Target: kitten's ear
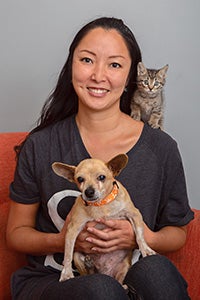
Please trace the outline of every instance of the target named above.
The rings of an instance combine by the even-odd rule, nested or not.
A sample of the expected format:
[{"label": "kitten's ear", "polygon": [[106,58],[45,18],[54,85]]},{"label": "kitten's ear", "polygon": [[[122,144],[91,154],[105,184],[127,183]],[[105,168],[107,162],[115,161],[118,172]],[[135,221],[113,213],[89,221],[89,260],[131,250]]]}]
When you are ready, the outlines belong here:
[{"label": "kitten's ear", "polygon": [[147,69],[146,68],[142,62],[139,62],[137,66],[137,71],[138,75],[145,75],[147,73]]},{"label": "kitten's ear", "polygon": [[159,71],[159,75],[163,78],[165,79],[168,68],[169,67],[168,64],[167,65],[160,69]]}]

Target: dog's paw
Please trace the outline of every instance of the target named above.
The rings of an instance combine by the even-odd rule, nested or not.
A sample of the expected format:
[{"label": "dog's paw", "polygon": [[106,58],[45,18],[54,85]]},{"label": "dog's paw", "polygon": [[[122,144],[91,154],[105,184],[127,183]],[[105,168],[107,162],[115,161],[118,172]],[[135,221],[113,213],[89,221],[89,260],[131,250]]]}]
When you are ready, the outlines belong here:
[{"label": "dog's paw", "polygon": [[143,240],[144,241],[140,242],[139,247],[139,249],[143,257],[149,256],[151,255],[155,255],[156,253],[153,249],[149,247],[147,243]]},{"label": "dog's paw", "polygon": [[71,273],[73,272],[68,270],[70,269],[67,269],[64,267],[61,273],[61,275],[59,281],[62,282],[74,277],[73,273]]},{"label": "dog's paw", "polygon": [[143,257],[147,256],[154,255],[157,253],[147,245],[146,244],[146,248],[145,246],[141,251]]},{"label": "dog's paw", "polygon": [[147,256],[154,255],[158,254],[154,251],[154,250],[150,248],[149,250],[148,248],[147,255]]},{"label": "dog's paw", "polygon": [[127,285],[125,284],[122,285],[122,286],[128,295],[129,290]]}]

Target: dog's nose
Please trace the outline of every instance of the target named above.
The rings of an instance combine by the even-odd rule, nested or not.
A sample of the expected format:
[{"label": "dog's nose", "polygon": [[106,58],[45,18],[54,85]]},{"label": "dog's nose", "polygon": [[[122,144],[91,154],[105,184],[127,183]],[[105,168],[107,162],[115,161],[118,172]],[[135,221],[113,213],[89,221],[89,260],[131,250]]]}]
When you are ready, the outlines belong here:
[{"label": "dog's nose", "polygon": [[89,187],[85,190],[85,194],[87,198],[93,198],[95,193],[95,189],[93,187]]}]

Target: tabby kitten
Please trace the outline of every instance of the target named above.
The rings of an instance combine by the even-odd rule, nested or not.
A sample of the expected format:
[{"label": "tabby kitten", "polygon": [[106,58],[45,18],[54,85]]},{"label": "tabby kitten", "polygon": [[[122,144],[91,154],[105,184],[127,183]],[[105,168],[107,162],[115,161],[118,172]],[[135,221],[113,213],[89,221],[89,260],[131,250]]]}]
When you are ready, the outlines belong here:
[{"label": "tabby kitten", "polygon": [[142,62],[139,62],[137,68],[137,88],[133,96],[131,103],[131,116],[136,120],[141,120],[144,122],[148,122],[152,128],[158,128],[163,129],[163,117],[164,113],[163,100],[163,87],[165,83],[166,75],[168,69],[168,65],[167,65],[160,69],[154,70],[156,69],[147,69]]}]

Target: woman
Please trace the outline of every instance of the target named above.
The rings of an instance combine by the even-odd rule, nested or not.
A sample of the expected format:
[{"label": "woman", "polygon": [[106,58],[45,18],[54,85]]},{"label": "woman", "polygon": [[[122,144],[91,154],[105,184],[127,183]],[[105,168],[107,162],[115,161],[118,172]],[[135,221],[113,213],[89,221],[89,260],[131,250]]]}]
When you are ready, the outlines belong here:
[{"label": "woman", "polygon": [[[11,205],[7,231],[8,244],[14,249],[29,255],[29,266],[19,270],[13,275],[12,282],[13,299],[119,299],[163,299],[188,299],[186,283],[174,266],[162,254],[139,259],[131,268],[127,274],[125,281],[129,288],[129,296],[116,280],[108,276],[100,274],[76,277],[61,283],[59,279],[63,256],[65,231],[70,218],[70,211],[77,193],[77,187],[53,173],[51,164],[55,161],[76,165],[83,159],[91,156],[107,161],[119,153],[127,153],[130,162],[118,178],[128,190],[132,199],[143,215],[145,224],[145,237],[148,244],[158,253],[177,250],[184,245],[186,238],[186,226],[194,216],[188,202],[182,161],[175,141],[162,131],[153,129],[139,121],[133,120],[130,116],[130,101],[136,86],[136,67],[141,58],[140,49],[131,31],[122,21],[114,18],[101,18],[93,21],[83,27],[76,35],[71,45],[68,58],[60,74],[56,88],[44,106],[38,126],[31,132],[26,140],[18,149],[18,161],[14,180],[10,187]],[[105,221],[107,228],[101,231],[95,228],[95,222],[90,222],[79,235],[75,246],[77,250],[87,253],[107,253],[117,249],[137,249],[134,233],[128,221],[124,220]]]}]

